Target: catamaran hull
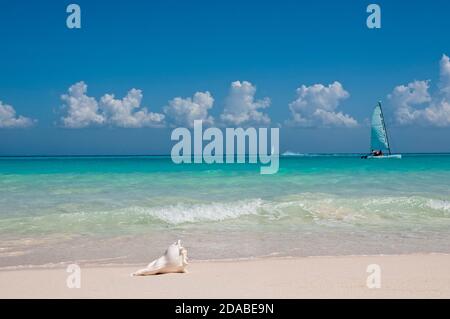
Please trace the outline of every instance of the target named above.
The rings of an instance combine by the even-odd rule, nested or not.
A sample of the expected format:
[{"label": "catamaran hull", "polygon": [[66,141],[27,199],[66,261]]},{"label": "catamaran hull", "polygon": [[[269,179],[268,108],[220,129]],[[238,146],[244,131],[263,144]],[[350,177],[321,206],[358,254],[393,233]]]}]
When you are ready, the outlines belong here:
[{"label": "catamaran hull", "polygon": [[385,155],[379,156],[367,155],[360,157],[363,159],[401,159],[402,157],[402,155],[400,154],[395,154],[391,155]]}]

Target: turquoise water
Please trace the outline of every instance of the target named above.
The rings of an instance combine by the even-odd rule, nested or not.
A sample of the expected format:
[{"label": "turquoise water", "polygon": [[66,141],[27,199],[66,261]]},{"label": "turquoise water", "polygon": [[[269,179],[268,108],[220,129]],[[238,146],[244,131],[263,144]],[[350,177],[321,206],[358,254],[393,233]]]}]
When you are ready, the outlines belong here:
[{"label": "turquoise water", "polygon": [[169,157],[0,157],[0,266],[53,263],[73,261],[100,262],[137,262],[146,261],[163,250],[167,244],[180,238],[185,242],[191,257],[201,259],[249,257],[273,255],[318,255],[429,252],[450,252],[450,154],[406,155],[400,160],[361,160],[358,156],[350,155],[310,155],[281,157],[279,173],[274,175],[259,175],[259,165],[251,164],[192,164],[174,165]]}]

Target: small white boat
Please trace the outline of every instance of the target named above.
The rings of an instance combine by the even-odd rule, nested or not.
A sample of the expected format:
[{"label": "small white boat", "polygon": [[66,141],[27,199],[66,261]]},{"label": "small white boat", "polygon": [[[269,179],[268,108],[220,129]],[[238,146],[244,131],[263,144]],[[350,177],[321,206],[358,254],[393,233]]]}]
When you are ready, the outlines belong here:
[{"label": "small white boat", "polygon": [[399,154],[392,154],[386,127],[382,110],[381,105],[379,101],[375,108],[372,116],[371,127],[371,154],[361,156],[362,159],[401,159],[403,155]]}]

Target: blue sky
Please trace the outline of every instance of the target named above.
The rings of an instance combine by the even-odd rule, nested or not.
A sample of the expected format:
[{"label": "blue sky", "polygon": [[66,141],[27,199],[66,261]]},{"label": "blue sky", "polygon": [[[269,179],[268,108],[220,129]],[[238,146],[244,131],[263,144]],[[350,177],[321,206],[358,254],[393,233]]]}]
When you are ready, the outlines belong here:
[{"label": "blue sky", "polygon": [[[14,125],[0,127],[0,155],[65,154],[161,154],[171,152],[170,127],[181,125],[192,118],[192,108],[201,107],[202,116],[218,125],[239,126],[280,125],[280,149],[301,152],[366,152],[368,148],[370,130],[366,123],[376,102],[382,99],[388,119],[393,147],[400,152],[450,152],[450,111],[446,109],[447,101],[444,54],[450,55],[450,3],[446,1],[373,1],[381,6],[382,28],[375,30],[366,28],[366,1],[196,1],[192,0],[174,1],[73,1],[81,6],[82,28],[78,30],[66,28],[66,7],[71,1],[29,1],[0,2],[0,102],[15,109]],[[60,97],[81,80],[87,87],[86,96],[93,98],[98,105],[102,121],[92,122],[86,117],[77,128],[67,112],[71,102]],[[114,113],[114,106],[120,107],[135,98],[140,101],[134,111],[146,109],[145,120],[130,126]],[[331,114],[331,123],[316,115],[317,107]],[[152,122],[155,114],[165,116],[161,123]],[[121,100],[134,88],[140,91],[129,94],[129,100]],[[212,103],[206,95],[193,96],[196,92],[209,93]],[[293,109],[299,115],[300,121],[293,121]],[[108,101],[104,100],[105,94],[115,94]],[[254,99],[248,104],[242,101],[248,97]],[[32,122],[20,122],[19,115]],[[405,96],[402,87],[413,96]]]}]

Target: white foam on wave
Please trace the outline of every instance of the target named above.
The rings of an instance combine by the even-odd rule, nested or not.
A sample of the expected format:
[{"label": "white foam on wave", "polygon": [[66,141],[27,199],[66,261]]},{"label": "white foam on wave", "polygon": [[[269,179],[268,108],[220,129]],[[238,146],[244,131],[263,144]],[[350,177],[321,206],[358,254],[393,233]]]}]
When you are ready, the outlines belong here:
[{"label": "white foam on wave", "polygon": [[[424,222],[433,222],[435,217],[443,218],[447,218],[450,207],[450,202],[445,200],[431,199],[420,196],[398,196],[386,197],[382,196],[348,197],[343,197],[329,194],[313,193],[306,193],[300,195],[292,196],[285,198],[277,204],[271,203],[266,203],[264,207],[268,212],[278,211],[279,215],[294,217],[299,217],[307,222],[310,217],[314,223],[323,225],[338,224],[356,225],[369,224],[381,224],[390,223],[394,220],[408,223],[409,222],[416,223],[420,220]],[[446,220],[438,219],[442,222],[446,222]]]},{"label": "white foam on wave", "polygon": [[434,199],[430,199],[429,201],[428,199],[427,206],[429,207],[436,210],[442,210],[450,212],[450,201],[444,200]]},{"label": "white foam on wave", "polygon": [[[172,204],[163,204],[161,199],[160,205],[132,205],[115,209],[74,211],[61,213],[20,218],[15,223],[20,222],[22,228],[36,231],[43,230],[47,232],[55,231],[62,228],[74,231],[95,230],[107,227],[111,228],[164,223],[175,225],[187,223],[199,223],[218,222],[233,220],[233,225],[248,227],[249,217],[253,226],[258,224],[275,226],[310,225],[338,226],[349,225],[357,226],[366,225],[391,225],[396,221],[418,225],[436,221],[443,225],[450,223],[450,201],[419,196],[394,196],[390,197],[378,196],[352,197],[321,193],[304,193],[271,199],[252,198],[232,201],[194,202],[183,201]],[[0,230],[10,229],[11,220],[0,221]]]},{"label": "white foam on wave", "polygon": [[301,156],[305,155],[304,153],[300,153],[289,151],[287,151],[283,153],[282,156]]},{"label": "white foam on wave", "polygon": [[175,224],[204,221],[222,221],[228,219],[234,219],[246,215],[254,215],[258,214],[258,210],[263,206],[263,201],[260,199],[254,199],[250,200],[243,200],[230,203],[228,202],[217,202],[205,204],[179,204],[160,207],[147,208],[143,207],[131,207],[126,210],[131,211],[135,213],[148,215],[159,219],[168,223]]}]

